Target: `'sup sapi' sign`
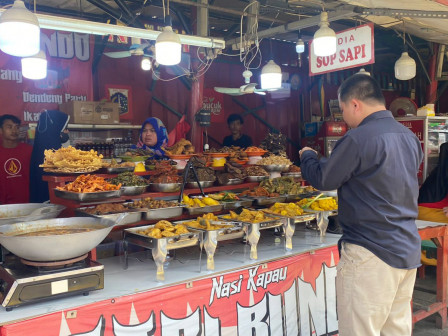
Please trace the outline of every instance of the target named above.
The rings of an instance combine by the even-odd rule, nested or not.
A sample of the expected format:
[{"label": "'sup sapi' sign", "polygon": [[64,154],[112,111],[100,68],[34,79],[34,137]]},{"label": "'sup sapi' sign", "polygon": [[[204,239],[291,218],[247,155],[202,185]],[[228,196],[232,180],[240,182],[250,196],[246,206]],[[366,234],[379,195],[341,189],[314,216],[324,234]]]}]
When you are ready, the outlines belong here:
[{"label": "'sup sapi' sign", "polygon": [[309,48],[310,52],[309,61],[310,66],[309,71],[309,76],[350,68],[357,67],[368,64],[374,63],[374,43],[373,24],[369,23],[358,27],[342,31],[336,34],[337,42],[337,49],[335,54],[323,57],[317,56],[313,53],[313,41],[310,41]]}]

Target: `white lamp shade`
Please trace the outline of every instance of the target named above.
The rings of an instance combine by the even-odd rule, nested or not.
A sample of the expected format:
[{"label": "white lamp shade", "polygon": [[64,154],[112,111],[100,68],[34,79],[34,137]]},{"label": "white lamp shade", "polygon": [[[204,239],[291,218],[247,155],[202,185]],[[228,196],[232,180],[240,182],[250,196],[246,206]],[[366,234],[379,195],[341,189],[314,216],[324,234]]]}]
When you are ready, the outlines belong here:
[{"label": "white lamp shade", "polygon": [[27,10],[24,4],[21,0],[16,0],[11,8],[5,11],[0,17],[0,49],[4,52],[11,55],[21,57],[25,57],[34,55],[38,53],[40,49],[40,30],[37,18],[33,13]]},{"label": "white lamp shade", "polygon": [[328,14],[322,11],[321,16],[320,28],[315,32],[312,44],[313,44],[313,51],[316,56],[328,56],[336,53],[337,44],[335,31],[329,27],[328,18]]},{"label": "white lamp shade", "polygon": [[261,75],[261,85],[262,89],[277,89],[281,88],[282,78],[281,68],[272,60],[271,60],[262,68]]},{"label": "white lamp shade", "polygon": [[416,64],[415,60],[408,55],[408,52],[403,52],[401,56],[396,62],[394,67],[395,77],[400,80],[408,80],[414,78],[416,74]]},{"label": "white lamp shade", "polygon": [[152,66],[151,61],[148,57],[143,57],[142,61],[141,62],[141,66],[142,70],[147,71],[151,70]]},{"label": "white lamp shade", "polygon": [[35,55],[30,57],[22,58],[21,62],[22,66],[22,73],[23,77],[34,80],[44,79],[47,75],[47,62],[45,54],[43,51],[39,51],[39,53]]},{"label": "white lamp shade", "polygon": [[181,59],[181,44],[179,36],[173,31],[171,26],[167,26],[163,28],[162,33],[157,37],[155,45],[156,62],[162,65],[175,65],[180,63]]},{"label": "white lamp shade", "polygon": [[305,51],[305,47],[304,42],[302,39],[299,39],[296,44],[296,52],[299,53],[303,53]]}]

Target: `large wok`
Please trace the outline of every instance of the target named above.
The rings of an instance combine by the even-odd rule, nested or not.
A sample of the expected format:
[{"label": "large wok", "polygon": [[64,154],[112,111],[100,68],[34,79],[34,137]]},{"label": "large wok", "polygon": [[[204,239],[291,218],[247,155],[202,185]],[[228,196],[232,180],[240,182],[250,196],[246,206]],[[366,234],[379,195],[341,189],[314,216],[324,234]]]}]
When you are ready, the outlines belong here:
[{"label": "large wok", "polygon": [[0,225],[21,222],[38,220],[48,218],[54,218],[58,216],[61,211],[65,209],[65,206],[53,204],[37,203],[28,203],[24,204],[16,204],[0,205]]},{"label": "large wok", "polygon": [[[70,259],[80,256],[88,252],[94,248],[109,234],[116,222],[111,220],[102,218],[80,217],[73,217],[69,218],[58,218],[8,224],[0,225],[0,244],[14,254],[25,259],[35,261],[54,261]],[[59,229],[68,229],[85,228],[92,229],[91,231],[60,234],[53,234],[34,236],[20,236],[23,234],[36,231],[50,230]],[[122,220],[122,216],[117,219],[118,224]]]}]

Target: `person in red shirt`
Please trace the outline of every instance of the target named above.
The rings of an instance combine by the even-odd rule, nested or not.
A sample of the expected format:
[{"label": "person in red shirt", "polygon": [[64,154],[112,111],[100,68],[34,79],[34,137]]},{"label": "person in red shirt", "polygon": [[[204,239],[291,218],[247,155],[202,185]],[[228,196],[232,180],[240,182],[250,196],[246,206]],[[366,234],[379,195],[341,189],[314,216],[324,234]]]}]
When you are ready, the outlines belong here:
[{"label": "person in red shirt", "polygon": [[21,142],[19,137],[20,119],[12,115],[6,114],[0,117],[0,133],[1,137],[0,154],[0,204],[4,204],[29,203],[29,182],[30,162],[32,146]]}]

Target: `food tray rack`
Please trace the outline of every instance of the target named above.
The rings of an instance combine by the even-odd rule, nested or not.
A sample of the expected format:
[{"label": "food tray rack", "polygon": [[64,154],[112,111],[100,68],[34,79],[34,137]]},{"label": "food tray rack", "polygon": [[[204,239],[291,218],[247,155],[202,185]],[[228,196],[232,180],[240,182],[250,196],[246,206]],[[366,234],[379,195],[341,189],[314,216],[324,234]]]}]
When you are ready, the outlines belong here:
[{"label": "food tray rack", "polygon": [[[176,222],[176,224],[183,223],[181,224],[187,225],[188,229],[193,232],[201,232],[201,248],[205,249],[207,256],[207,270],[215,270],[214,261],[214,254],[216,250],[217,244],[220,241],[222,241],[242,238],[245,234],[244,227],[238,223],[231,222],[217,221],[210,221],[211,225],[221,226],[223,227],[213,230],[208,230],[200,228],[190,226],[187,224],[193,220],[188,220],[184,221]],[[227,226],[232,225],[231,228]]]},{"label": "food tray rack", "polygon": [[328,225],[329,221],[328,216],[333,216],[338,214],[338,210],[326,210],[324,211],[314,210],[307,208],[309,209],[304,209],[305,213],[310,213],[315,215],[316,222],[317,228],[320,232],[320,235],[323,236],[325,235]]},{"label": "food tray rack", "polygon": [[240,207],[244,207],[244,208],[252,206],[253,200],[249,199],[240,199],[242,200],[230,201],[221,201],[224,210],[231,210],[236,209]]},{"label": "food tray rack", "polygon": [[143,212],[143,219],[148,220],[152,220],[165,219],[169,218],[178,217],[182,215],[183,208],[186,206],[182,204],[177,206],[171,207],[153,209],[145,208],[140,208]]},{"label": "food tray rack", "polygon": [[213,212],[217,212],[223,210],[224,206],[223,204],[218,204],[220,205],[213,205],[201,207],[186,207],[187,210],[190,215],[200,215],[209,213]]},{"label": "food tray rack", "polygon": [[241,221],[233,219],[227,219],[220,216],[218,218],[222,219],[223,221],[228,222],[237,223],[244,226],[244,230],[246,234],[246,238],[250,245],[250,259],[255,260],[259,259],[258,258],[257,246],[260,236],[260,230],[278,227],[283,225],[283,221],[278,218],[272,218],[268,220],[256,223],[248,222]]},{"label": "food tray rack", "polygon": [[[192,232],[171,237],[154,238],[138,233],[139,231],[154,227],[156,225],[149,225],[140,227],[124,229],[123,232],[123,237],[124,263],[123,268],[128,269],[128,245],[131,244],[150,249],[157,268],[157,273],[156,275],[157,281],[165,281],[165,276],[163,266],[166,260],[168,251],[198,245],[202,250],[202,246],[200,243],[202,239],[202,232],[198,231]],[[200,253],[199,264],[201,264],[201,257],[202,253]]]},{"label": "food tray rack", "polygon": [[104,200],[109,198],[120,197],[121,195],[121,189],[117,190],[107,191],[94,192],[80,193],[62,190],[55,188],[54,193],[56,197],[72,200],[80,202],[95,201]]},{"label": "food tray rack", "polygon": [[93,207],[82,207],[75,209],[75,215],[83,217],[90,217],[103,218],[111,220],[117,223],[118,218],[123,214],[125,214],[119,224],[120,226],[125,225],[131,224],[139,222],[142,218],[142,212],[137,210],[130,210],[126,212],[112,213],[103,214],[99,215],[87,213],[86,210],[95,208]]}]

